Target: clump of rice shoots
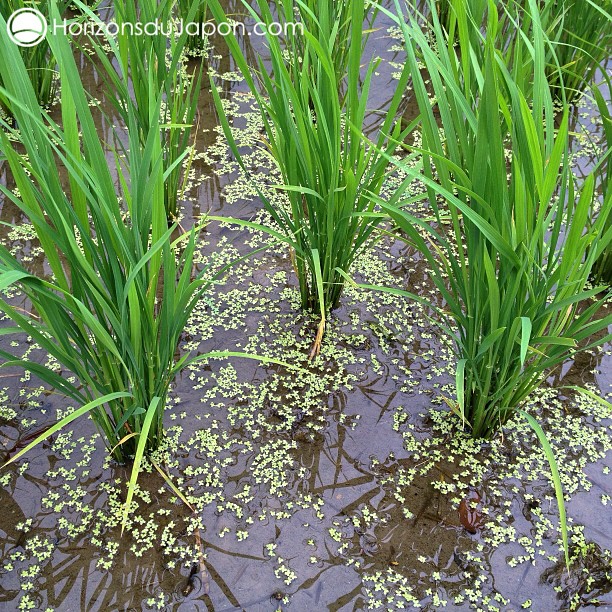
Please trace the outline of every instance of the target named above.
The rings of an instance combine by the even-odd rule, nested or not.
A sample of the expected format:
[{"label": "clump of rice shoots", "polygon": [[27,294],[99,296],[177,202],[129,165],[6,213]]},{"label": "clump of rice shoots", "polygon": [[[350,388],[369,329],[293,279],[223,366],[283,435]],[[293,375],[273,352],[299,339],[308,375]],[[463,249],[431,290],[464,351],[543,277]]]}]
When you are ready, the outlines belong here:
[{"label": "clump of rice shoots", "polygon": [[[379,194],[389,164],[384,153],[390,154],[402,138],[400,125],[395,120],[409,74],[404,69],[374,147],[362,138],[371,81],[378,63],[370,62],[362,73],[363,25],[366,13],[364,2],[340,3],[329,1],[317,3],[316,9],[306,2],[276,1],[276,16],[265,1],[258,0],[258,13],[249,8],[255,18],[268,25],[277,20],[283,23],[298,21],[302,28],[288,28],[282,40],[272,34],[266,37],[270,55],[270,71],[259,57],[257,67],[250,66],[234,37],[225,37],[231,52],[258,104],[265,130],[266,146],[276,162],[283,180],[277,188],[285,193],[288,204],[269,198],[260,190],[260,196],[277,227],[257,227],[272,233],[290,246],[299,283],[302,309],[315,311],[321,319],[310,356],[318,354],[328,314],[338,305],[344,286],[345,275],[370,239],[381,215],[373,214],[372,194]],[[218,94],[213,83],[213,93],[224,130],[234,155],[247,173]],[[218,23],[227,18],[217,0],[211,0],[208,7]]]},{"label": "clump of rice shoots", "polygon": [[[53,101],[57,92],[58,79],[55,59],[46,40],[42,40],[41,42],[32,46],[26,46],[20,47],[20,52],[27,70],[27,77],[32,84],[38,104],[44,107],[49,107]],[[4,0],[0,6],[0,13],[7,22],[13,12],[27,8],[32,7],[32,3],[21,0]],[[39,10],[48,22],[48,4],[44,2],[37,2],[33,8]],[[0,95],[0,106],[8,115],[12,115],[10,102]],[[57,4],[62,14],[69,3],[65,0]],[[0,88],[4,84],[0,76]]]},{"label": "clump of rice shoots", "polygon": [[[456,20],[458,40],[449,39],[436,17],[433,0],[429,2],[432,30],[427,35],[414,15],[406,19],[398,0],[394,0],[413,77],[414,92],[421,115],[422,146],[411,155],[420,168],[396,161],[409,176],[390,202],[378,201],[402,232],[399,236],[423,254],[443,303],[443,307],[402,290],[386,290],[425,302],[437,312],[440,326],[453,338],[456,357],[456,397],[444,399],[474,438],[490,438],[514,415],[522,413],[537,435],[549,462],[558,504],[566,562],[569,568],[567,523],[562,487],[555,457],[540,424],[524,408],[527,398],[549,373],[577,353],[609,341],[612,315],[598,316],[608,296],[597,297],[604,287],[591,287],[588,280],[596,261],[612,242],[612,230],[608,222],[612,209],[612,193],[607,193],[597,216],[590,222],[594,199],[594,173],[579,187],[571,171],[568,134],[568,106],[564,107],[556,125],[552,91],[546,75],[546,39],[535,0],[528,0],[529,19],[523,22],[521,33],[530,43],[512,52],[515,60],[528,50],[525,61],[535,68],[531,85],[525,88],[524,62],[508,62],[507,47],[499,46],[497,4],[488,0],[486,29],[469,17],[462,0],[450,0]],[[415,178],[424,183],[431,219],[416,218],[402,202],[405,190]],[[436,119],[427,87],[429,83],[441,118]],[[426,66],[427,78],[418,70],[421,61]]]},{"label": "clump of rice shoots", "polygon": [[[423,253],[446,306],[438,311],[454,340],[457,359],[456,383],[457,397],[449,403],[475,437],[490,437],[518,410],[551,369],[560,365],[578,351],[606,342],[612,335],[589,341],[612,322],[612,316],[596,317],[606,298],[593,299],[603,287],[589,288],[588,280],[597,259],[609,246],[612,234],[606,222],[612,206],[612,194],[607,193],[597,217],[589,224],[594,199],[594,175],[578,187],[570,169],[567,108],[563,110],[556,127],[552,92],[545,73],[546,38],[540,24],[536,2],[529,2],[530,27],[522,34],[531,38],[531,62],[536,68],[529,100],[519,86],[521,66],[507,67],[502,50],[496,46],[498,21],[494,2],[489,2],[487,28],[483,34],[461,9],[460,1],[452,0],[458,18],[459,41],[449,42],[435,17],[432,28],[436,49],[415,18],[401,23],[422,123],[421,171],[400,163],[410,180],[418,178],[427,184],[426,200],[436,224],[430,224],[417,218],[401,205],[402,189],[391,202],[378,202],[404,232],[407,240]],[[418,70],[418,61],[425,63],[440,116],[441,128],[434,114],[425,79]],[[472,49],[480,36],[480,49]]]},{"label": "clump of rice shoots", "polygon": [[[601,197],[605,201],[609,196],[612,191],[612,115],[608,107],[608,103],[599,88],[595,87],[593,92],[602,121],[605,147],[604,154],[598,164],[600,180]],[[612,244],[609,244],[603,251],[599,257],[594,267],[593,274],[596,282],[602,282],[612,286]],[[612,214],[608,213],[606,224],[606,230],[610,231],[612,228]],[[610,80],[607,78],[608,94],[612,93],[610,86]]]},{"label": "clump of rice shoots", "polygon": [[[112,58],[108,58],[104,45],[91,38],[109,93],[109,97],[125,126],[129,122],[128,112],[134,112],[141,146],[145,146],[154,118],[156,99],[161,91],[163,96],[158,127],[158,136],[161,143],[163,167],[167,177],[164,183],[164,198],[167,218],[170,225],[179,217],[178,203],[184,191],[185,180],[189,173],[190,161],[190,140],[192,129],[197,122],[197,112],[203,65],[196,66],[190,75],[184,62],[189,37],[186,29],[180,34],[175,27],[170,27],[175,0],[157,0],[150,2],[139,3],[134,0],[113,0],[114,13],[118,31],[117,39],[118,53]],[[122,24],[159,23],[168,24],[153,35],[131,35],[131,28]],[[184,18],[186,23],[195,19],[202,11],[202,3],[194,2]],[[83,4],[80,9],[92,20],[101,23],[98,17]]]},{"label": "clump of rice shoots", "polygon": [[[163,417],[170,385],[178,373],[191,364],[206,358],[237,356],[256,358],[248,354],[223,352],[176,356],[185,323],[215,275],[195,265],[198,227],[173,239],[177,224],[168,227],[164,193],[166,174],[160,137],[163,90],[150,97],[149,129],[143,135],[134,102],[128,101],[127,115],[128,153],[124,162],[116,151],[114,172],[120,177],[117,188],[103,148],[68,39],[51,33],[48,40],[60,67],[62,122],[61,128],[39,106],[25,64],[16,46],[8,43],[4,19],[0,18],[0,73],[4,84],[3,95],[12,103],[20,132],[2,122],[0,145],[16,184],[17,192],[0,186],[4,197],[14,203],[32,223],[52,275],[38,276],[0,246],[0,290],[13,286],[21,290],[31,305],[28,311],[15,307],[7,297],[0,298],[0,308],[16,325],[2,331],[3,335],[25,332],[70,375],[62,375],[49,366],[2,351],[3,366],[19,366],[38,376],[43,382],[68,396],[79,406],[11,458],[11,462],[76,419],[89,414],[102,434],[112,456],[120,463],[133,462],[124,515],[125,521],[143,457],[152,454],[163,440]],[[121,49],[109,38],[112,53],[118,58]],[[155,88],[155,76],[149,72],[146,82],[151,89]],[[51,0],[52,15],[59,16],[55,2]],[[68,175],[66,184],[60,178],[63,170]]]},{"label": "clump of rice shoots", "polygon": [[567,101],[572,102],[587,90],[596,77],[597,71],[608,72],[612,49],[612,3],[608,0],[548,0],[543,11],[548,22],[547,33],[552,43],[553,56],[549,58],[547,73],[554,94],[558,99],[564,94]]}]

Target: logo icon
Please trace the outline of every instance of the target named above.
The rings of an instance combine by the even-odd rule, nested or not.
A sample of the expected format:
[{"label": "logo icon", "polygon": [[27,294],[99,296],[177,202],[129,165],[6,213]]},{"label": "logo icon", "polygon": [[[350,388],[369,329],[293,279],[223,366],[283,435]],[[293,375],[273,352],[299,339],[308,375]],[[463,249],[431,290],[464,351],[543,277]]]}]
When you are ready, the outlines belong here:
[{"label": "logo icon", "polygon": [[46,36],[48,26],[44,15],[38,10],[31,8],[22,8],[12,13],[7,23],[7,31],[10,39],[17,45],[23,47],[33,47],[39,44]]}]

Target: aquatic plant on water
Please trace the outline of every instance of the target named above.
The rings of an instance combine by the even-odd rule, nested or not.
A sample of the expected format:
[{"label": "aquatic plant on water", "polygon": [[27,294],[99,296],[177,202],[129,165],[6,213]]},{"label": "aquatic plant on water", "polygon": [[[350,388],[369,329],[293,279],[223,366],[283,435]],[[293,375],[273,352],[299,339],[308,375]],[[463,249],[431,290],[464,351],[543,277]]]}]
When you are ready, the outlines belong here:
[{"label": "aquatic plant on water", "polygon": [[[257,226],[289,244],[299,282],[302,308],[315,310],[321,318],[311,355],[318,353],[328,313],[338,304],[344,285],[344,276],[369,240],[381,218],[370,215],[374,207],[370,195],[379,193],[389,164],[383,152],[392,153],[396,146],[395,140],[403,138],[395,119],[409,75],[404,68],[380,130],[375,147],[360,138],[367,111],[368,95],[377,63],[370,62],[362,78],[362,28],[365,12],[364,2],[350,3],[350,31],[345,31],[348,10],[338,11],[334,2],[319,3],[315,14],[305,2],[277,2],[279,15],[273,16],[266,1],[257,2],[258,13],[249,8],[254,17],[268,25],[277,19],[282,23],[294,22],[297,15],[305,30],[290,28],[282,41],[270,33],[266,39],[270,54],[270,75],[261,56],[257,68],[258,82],[250,74],[256,68],[249,65],[234,36],[225,37],[231,52],[258,104],[265,130],[266,146],[281,170],[282,184],[276,187],[286,193],[289,206],[259,193],[277,228]],[[217,92],[213,85],[213,92],[221,122],[233,153],[247,174]],[[342,76],[344,69],[338,68],[336,50],[345,46],[348,50],[346,80]],[[218,0],[210,0],[209,8],[218,23],[227,20]]]}]

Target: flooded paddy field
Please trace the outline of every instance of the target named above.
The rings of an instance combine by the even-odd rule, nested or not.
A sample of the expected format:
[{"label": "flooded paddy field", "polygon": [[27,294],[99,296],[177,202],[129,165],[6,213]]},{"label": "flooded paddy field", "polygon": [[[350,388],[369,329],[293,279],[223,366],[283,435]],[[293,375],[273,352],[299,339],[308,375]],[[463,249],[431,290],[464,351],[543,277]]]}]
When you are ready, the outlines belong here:
[{"label": "flooded paddy field", "polygon": [[[338,308],[332,312],[319,357],[308,359],[318,320],[299,310],[299,292],[287,247],[252,229],[211,221],[201,235],[197,265],[215,272],[228,263],[250,254],[219,277],[196,309],[182,337],[180,352],[228,350],[258,354],[302,368],[298,371],[238,358],[205,361],[184,371],[173,386],[165,414],[166,439],[153,458],[163,475],[146,459],[129,522],[122,533],[121,514],[129,468],[112,462],[92,422],[83,418],[0,472],[0,609],[5,610],[341,611],[358,610],[612,610],[612,419],[605,407],[569,388],[580,384],[604,398],[612,398],[612,346],[581,354],[552,374],[524,407],[541,422],[557,459],[566,499],[570,542],[571,574],[565,569],[557,508],[548,462],[532,428],[518,415],[489,442],[474,441],[444,401],[453,396],[455,363],[451,342],[432,322],[433,310],[406,298],[347,285]],[[218,124],[207,85],[203,85],[193,161],[182,205],[181,226],[188,228],[205,214],[260,221],[266,219],[255,189],[233,159]],[[78,407],[15,368],[0,369],[0,453],[6,460],[62,415]],[[228,57],[220,54],[206,67],[218,77],[241,149],[261,188],[280,198],[271,188],[278,174],[261,141],[262,125],[253,103]],[[368,245],[352,270],[355,280],[370,285],[397,287],[438,301],[425,261],[411,249],[388,235]],[[396,30],[380,15],[367,48],[382,58],[372,101],[372,130],[376,127],[402,57]],[[27,221],[5,200],[0,211],[1,220],[18,226],[3,229],[2,243],[29,264],[45,270],[44,256]],[[575,172],[587,170],[601,131],[591,102],[585,99],[575,112]],[[2,337],[0,346],[45,363],[47,357],[26,336]],[[102,86],[90,62],[83,57],[84,81],[104,105]],[[106,118],[100,120],[101,133],[110,135]],[[11,298],[26,309],[28,305],[16,292]],[[390,190],[402,177],[394,176],[383,190]],[[10,186],[11,177],[3,166],[2,181]]]}]

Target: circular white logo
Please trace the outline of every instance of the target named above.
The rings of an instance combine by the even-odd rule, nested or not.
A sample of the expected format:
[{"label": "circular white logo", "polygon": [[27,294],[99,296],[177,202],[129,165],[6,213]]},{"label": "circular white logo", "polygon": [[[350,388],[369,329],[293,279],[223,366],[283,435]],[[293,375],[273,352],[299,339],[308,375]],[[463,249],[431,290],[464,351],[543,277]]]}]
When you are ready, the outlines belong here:
[{"label": "circular white logo", "polygon": [[44,15],[38,10],[31,8],[23,8],[12,13],[7,23],[7,31],[10,38],[17,45],[23,47],[33,47],[40,43],[46,36],[48,26]]}]

